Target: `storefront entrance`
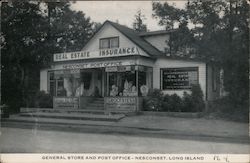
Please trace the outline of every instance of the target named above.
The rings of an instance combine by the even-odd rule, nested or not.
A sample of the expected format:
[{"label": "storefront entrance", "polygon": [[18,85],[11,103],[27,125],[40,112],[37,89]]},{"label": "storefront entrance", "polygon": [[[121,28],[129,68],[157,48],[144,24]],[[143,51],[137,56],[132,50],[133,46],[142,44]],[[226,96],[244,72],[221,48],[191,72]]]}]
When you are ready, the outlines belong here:
[{"label": "storefront entrance", "polygon": [[142,96],[145,96],[150,88],[152,88],[152,68],[143,66],[132,65],[132,66],[103,67],[97,68],[81,69],[59,70],[50,73],[50,91],[53,91],[54,95],[54,108],[63,108],[86,109],[90,105],[98,101],[95,106],[100,106],[100,108],[104,108],[111,111],[123,110],[132,111],[137,111],[141,104]]},{"label": "storefront entrance", "polygon": [[95,68],[97,69],[87,69],[81,70],[80,75],[80,85],[81,89],[80,96],[87,96],[100,97],[104,97],[104,69],[100,68]]}]

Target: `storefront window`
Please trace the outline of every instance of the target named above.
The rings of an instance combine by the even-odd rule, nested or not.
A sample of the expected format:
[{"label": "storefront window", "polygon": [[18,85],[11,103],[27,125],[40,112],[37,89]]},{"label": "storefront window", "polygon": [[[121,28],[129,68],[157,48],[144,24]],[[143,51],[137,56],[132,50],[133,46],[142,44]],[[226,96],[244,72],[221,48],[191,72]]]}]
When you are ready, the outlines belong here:
[{"label": "storefront window", "polygon": [[57,89],[56,94],[58,96],[66,96],[67,93],[64,87],[64,82],[63,77],[59,77],[56,81],[57,85]]},{"label": "storefront window", "polygon": [[57,70],[59,71],[49,72],[49,91],[52,96],[54,96],[65,97],[63,96],[72,97],[79,96],[80,78],[80,75],[79,70]]},{"label": "storefront window", "polygon": [[139,84],[138,95],[141,96],[146,96],[150,88],[151,89],[152,87],[152,79],[153,81],[152,74],[152,68],[143,66],[139,66],[138,71],[138,86]]},{"label": "storefront window", "polygon": [[108,72],[108,96],[144,96],[148,93],[148,89],[151,88],[152,80],[152,72],[149,70],[153,70],[152,69],[141,66],[124,66],[120,67],[116,67],[108,68],[105,70],[109,70],[112,72]]},{"label": "storefront window", "polygon": [[128,71],[124,72],[113,72],[109,73],[109,96],[137,96],[136,76],[136,72],[134,71]]},{"label": "storefront window", "polygon": [[51,96],[55,96],[56,92],[55,85],[54,72],[48,72],[49,80],[49,84],[48,82],[49,85],[48,90]]},{"label": "storefront window", "polygon": [[140,71],[138,73],[138,78],[139,92],[139,96],[141,96],[142,95],[141,90],[140,88],[145,85],[146,85],[146,72]]},{"label": "storefront window", "polygon": [[213,91],[216,91],[217,89],[217,73],[215,68],[213,66],[212,68],[212,85]]}]

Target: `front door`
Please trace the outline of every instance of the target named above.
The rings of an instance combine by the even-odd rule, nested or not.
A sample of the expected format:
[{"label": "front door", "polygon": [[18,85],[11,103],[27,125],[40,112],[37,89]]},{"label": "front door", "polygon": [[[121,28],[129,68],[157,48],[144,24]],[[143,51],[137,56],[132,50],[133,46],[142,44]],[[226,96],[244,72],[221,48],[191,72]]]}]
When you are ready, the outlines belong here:
[{"label": "front door", "polygon": [[102,97],[103,95],[103,70],[101,68],[97,68],[95,69],[89,69],[81,70],[81,83],[83,86],[84,87],[83,92],[83,96],[87,96]]}]

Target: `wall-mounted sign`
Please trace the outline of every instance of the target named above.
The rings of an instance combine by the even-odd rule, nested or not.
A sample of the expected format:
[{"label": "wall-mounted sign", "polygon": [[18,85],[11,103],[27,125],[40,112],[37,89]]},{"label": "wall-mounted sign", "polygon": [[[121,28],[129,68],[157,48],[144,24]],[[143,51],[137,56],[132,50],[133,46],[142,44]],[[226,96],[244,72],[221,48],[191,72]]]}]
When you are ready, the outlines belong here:
[{"label": "wall-mounted sign", "polygon": [[107,72],[122,72],[131,71],[132,70],[131,66],[117,66],[119,67],[115,66],[117,67],[106,67],[105,70]]},{"label": "wall-mounted sign", "polygon": [[104,97],[104,102],[105,110],[107,110],[109,112],[122,112],[126,113],[131,112],[135,112],[141,109],[142,107],[142,98],[138,97],[126,97],[118,96],[116,97]]},{"label": "wall-mounted sign", "polygon": [[161,70],[162,82],[162,88],[163,90],[170,89],[190,89],[192,84],[198,84],[198,68],[196,67],[189,67],[187,68],[171,68],[163,69]]},{"label": "wall-mounted sign", "polygon": [[99,51],[99,55],[100,57],[115,56],[128,55],[132,55],[139,54],[139,52],[137,48],[135,47],[130,47],[126,48],[119,48],[107,49],[101,50]]},{"label": "wall-mounted sign", "polygon": [[107,67],[105,68],[105,72],[117,72],[117,66],[113,67]]},{"label": "wall-mounted sign", "polygon": [[54,97],[53,100],[53,107],[56,108],[60,108],[58,109],[63,108],[61,109],[65,108],[78,109],[79,107],[79,98],[75,97]]},{"label": "wall-mounted sign", "polygon": [[117,67],[121,66],[134,65],[135,63],[135,61],[133,60],[129,60],[125,61],[105,61],[95,62],[81,63],[65,64],[60,65],[56,65],[52,68],[56,70],[57,68],[58,70],[65,69],[80,69],[93,68],[110,67]]},{"label": "wall-mounted sign", "polygon": [[61,77],[69,77],[73,75],[75,78],[80,78],[80,69],[73,69],[67,70],[69,69],[65,70],[58,70],[54,71],[55,78],[58,79]]},{"label": "wall-mounted sign", "polygon": [[109,104],[114,105],[125,105],[123,104],[128,105],[135,105],[136,103],[136,98],[134,97],[108,97],[105,99],[105,103],[111,105]]},{"label": "wall-mounted sign", "polygon": [[89,59],[97,58],[114,57],[120,56],[135,55],[139,55],[139,51],[138,48],[134,47],[121,47],[121,48],[103,49],[102,49],[98,51],[81,51],[65,53],[58,53],[54,54],[54,62],[61,61],[68,61],[72,60]]}]

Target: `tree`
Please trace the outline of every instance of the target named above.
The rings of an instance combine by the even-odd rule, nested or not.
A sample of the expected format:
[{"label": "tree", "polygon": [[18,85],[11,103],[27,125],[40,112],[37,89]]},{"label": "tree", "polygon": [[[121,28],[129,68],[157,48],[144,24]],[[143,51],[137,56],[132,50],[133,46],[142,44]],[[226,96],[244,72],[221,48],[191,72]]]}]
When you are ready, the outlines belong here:
[{"label": "tree", "polygon": [[174,8],[176,7],[169,5],[166,1],[165,3],[153,2],[152,7],[153,5],[153,17],[159,20],[159,25],[165,26],[166,30],[170,30],[174,31],[171,33],[170,40],[166,43],[170,46],[169,52],[171,55],[186,56],[190,57],[191,55],[190,50],[193,50],[194,44],[194,39],[193,35],[189,29],[188,26],[188,16],[186,10],[182,9]]},{"label": "tree", "polygon": [[98,22],[94,22],[93,25],[93,32],[95,32],[101,28],[102,24]]},{"label": "tree", "polygon": [[36,91],[39,90],[39,79],[40,69],[49,65],[52,60],[53,53],[57,52],[74,51],[81,50],[87,40],[93,32],[92,25],[93,24],[90,19],[85,17],[84,13],[80,12],[72,11],[68,2],[57,3],[51,2],[47,5],[41,2],[21,1],[14,0],[8,3],[6,2],[2,3],[1,13],[2,37],[3,42],[1,42],[2,54],[1,58],[2,64],[2,102],[11,106],[11,108],[17,110],[22,105],[28,106],[29,97],[33,97]]},{"label": "tree", "polygon": [[247,22],[249,11],[249,6],[245,0],[235,1],[237,0],[223,1],[190,1],[188,5],[188,10],[190,17],[191,22],[195,24],[199,24],[202,26],[198,29],[193,30],[199,30],[200,34],[196,39],[198,54],[200,57],[217,62],[220,67],[225,70],[225,88],[229,93],[229,98],[231,99],[233,106],[237,109],[243,105],[246,109],[248,105],[248,75],[249,33],[248,22]]},{"label": "tree", "polygon": [[93,23],[91,22],[89,17],[86,17],[84,13],[80,11],[77,12],[70,9],[70,3],[66,2],[60,2],[62,3],[54,2],[47,2],[48,10],[47,9],[48,14],[48,18],[50,23],[50,27],[49,25],[50,30],[51,38],[56,47],[59,47],[59,51],[63,52],[70,51],[76,51],[81,50],[83,46],[91,35],[93,34]]},{"label": "tree", "polygon": [[162,4],[163,3],[158,2],[154,2],[152,3],[153,15],[152,15],[155,19],[159,19],[159,25],[165,26],[166,30],[174,29],[175,28],[175,24],[180,24],[180,23],[184,24],[184,23],[187,19],[184,10],[176,8],[175,7],[170,5],[166,2]]},{"label": "tree", "polygon": [[[12,1],[12,3],[2,3],[1,17],[2,31],[2,37],[4,38],[4,42],[2,44],[2,54],[1,58],[2,64],[2,102],[9,104],[12,107],[17,107],[21,105],[24,98],[26,96],[30,89],[35,89],[34,86],[39,82],[35,79],[39,78],[37,71],[40,67],[41,63],[45,57],[42,53],[45,38],[46,28],[44,25],[46,23],[42,15],[38,14],[40,10],[39,3],[37,4],[25,2]],[[34,78],[30,77],[33,76]]]},{"label": "tree", "polygon": [[[230,102],[235,109],[248,110],[248,86],[248,65],[249,43],[249,28],[248,24],[249,14],[249,6],[246,0],[219,0],[209,1],[193,0],[187,2],[185,9],[178,9],[165,3],[164,4],[157,2],[153,3],[153,8],[154,16],[159,20],[159,24],[166,27],[168,29],[173,29],[175,23],[179,24],[179,28],[173,33],[170,41],[171,47],[174,51],[173,55],[179,55],[175,52],[180,48],[188,46],[194,49],[193,57],[199,58],[207,61],[211,61],[224,70],[225,74],[224,80],[225,88],[229,93]],[[181,22],[185,22],[194,26],[191,30],[187,29],[188,25]]]},{"label": "tree", "polygon": [[145,15],[142,14],[140,9],[139,11],[138,9],[136,16],[135,14],[135,19],[133,24],[133,28],[134,30],[139,32],[143,32],[147,31],[147,27],[146,24],[143,23],[143,22],[146,18],[145,19]]}]

